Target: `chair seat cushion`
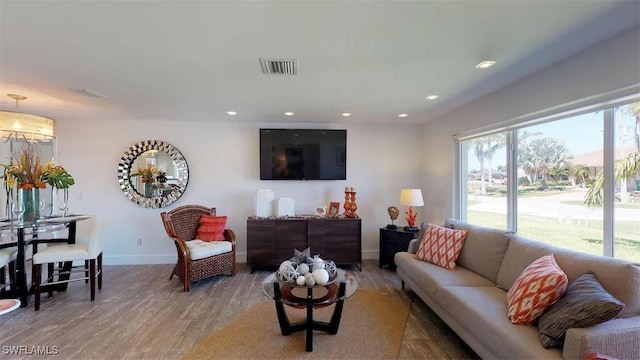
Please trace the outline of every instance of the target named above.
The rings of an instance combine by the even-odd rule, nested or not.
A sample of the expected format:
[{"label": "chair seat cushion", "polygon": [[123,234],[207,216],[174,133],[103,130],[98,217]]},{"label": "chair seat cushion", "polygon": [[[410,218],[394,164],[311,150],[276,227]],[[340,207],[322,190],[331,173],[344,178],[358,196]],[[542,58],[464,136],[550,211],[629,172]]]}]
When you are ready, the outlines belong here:
[{"label": "chair seat cushion", "polygon": [[197,260],[221,254],[232,251],[232,246],[231,242],[227,241],[216,241],[206,242],[201,240],[195,239],[196,240],[187,241],[185,242],[190,252],[190,256],[191,260]]},{"label": "chair seat cushion", "polygon": [[88,249],[88,244],[59,244],[61,245],[50,246],[37,252],[37,253],[33,255],[33,264],[39,264],[52,263],[64,261],[83,260],[87,260],[91,258]]},{"label": "chair seat cushion", "polygon": [[16,260],[17,256],[17,247],[12,247],[8,248],[0,249],[0,267],[2,267],[15,260]]}]

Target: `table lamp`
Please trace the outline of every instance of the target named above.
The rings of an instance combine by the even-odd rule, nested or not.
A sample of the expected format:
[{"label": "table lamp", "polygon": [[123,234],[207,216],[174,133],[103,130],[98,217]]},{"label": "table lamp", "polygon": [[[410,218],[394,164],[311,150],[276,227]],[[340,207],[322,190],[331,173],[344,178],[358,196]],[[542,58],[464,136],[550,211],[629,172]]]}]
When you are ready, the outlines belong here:
[{"label": "table lamp", "polygon": [[422,194],[421,189],[401,189],[400,204],[409,207],[405,214],[407,215],[406,220],[408,225],[403,229],[406,231],[419,231],[415,224],[417,213],[413,211],[413,206],[424,206],[424,203]]}]

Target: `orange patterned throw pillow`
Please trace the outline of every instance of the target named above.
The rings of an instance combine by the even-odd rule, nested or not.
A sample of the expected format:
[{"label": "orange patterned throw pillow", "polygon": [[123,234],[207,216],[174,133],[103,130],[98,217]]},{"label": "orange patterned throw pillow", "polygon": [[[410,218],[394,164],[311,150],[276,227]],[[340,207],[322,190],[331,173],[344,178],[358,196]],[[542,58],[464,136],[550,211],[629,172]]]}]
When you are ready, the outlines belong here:
[{"label": "orange patterned throw pillow", "polygon": [[197,230],[197,234],[196,238],[205,241],[220,241],[225,240],[224,235],[224,230],[227,220],[227,216],[221,216],[201,215],[199,221],[199,226]]},{"label": "orange patterned throw pillow", "polygon": [[450,270],[455,270],[456,265],[456,261],[459,255],[468,232],[467,230],[452,229],[438,226],[432,224],[428,224],[425,230],[418,250],[415,255],[416,259],[429,262]]},{"label": "orange patterned throw pillow", "polygon": [[555,261],[553,254],[548,254],[536,260],[526,267],[516,280],[514,284],[509,290],[507,294],[508,317],[513,324],[522,324],[531,325],[535,323],[540,315],[563,295],[567,287],[568,279],[565,273],[560,268]]}]

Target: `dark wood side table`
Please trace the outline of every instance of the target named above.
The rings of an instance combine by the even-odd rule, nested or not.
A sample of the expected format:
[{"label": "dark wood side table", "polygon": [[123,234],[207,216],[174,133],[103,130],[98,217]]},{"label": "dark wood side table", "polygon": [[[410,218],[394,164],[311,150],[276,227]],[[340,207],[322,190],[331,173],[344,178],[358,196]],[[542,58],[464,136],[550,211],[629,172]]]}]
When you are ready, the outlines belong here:
[{"label": "dark wood side table", "polygon": [[380,228],[379,245],[379,267],[381,268],[386,265],[389,265],[389,268],[395,270],[396,266],[394,259],[395,253],[407,250],[410,241],[418,236],[418,232],[412,231],[406,231],[401,228],[394,229]]}]

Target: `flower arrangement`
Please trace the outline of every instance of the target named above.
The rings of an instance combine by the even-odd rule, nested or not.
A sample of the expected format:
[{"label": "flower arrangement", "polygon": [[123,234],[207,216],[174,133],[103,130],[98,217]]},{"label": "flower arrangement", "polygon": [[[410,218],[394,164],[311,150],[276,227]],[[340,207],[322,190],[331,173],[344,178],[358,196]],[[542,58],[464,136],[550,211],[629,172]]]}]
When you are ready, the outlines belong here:
[{"label": "flower arrangement", "polygon": [[140,176],[143,183],[147,182],[151,183],[155,182],[155,178],[160,175],[160,171],[155,167],[154,167],[150,164],[146,164],[146,166],[144,167],[138,167],[135,171],[131,173],[130,177],[135,177]]},{"label": "flower arrangement", "polygon": [[4,178],[5,188],[8,192],[17,185],[18,189],[46,188],[47,183],[54,188],[65,189],[75,184],[73,177],[61,166],[48,161],[43,167],[39,152],[35,144],[27,142],[18,153],[14,155],[11,164],[7,165],[2,165],[4,168]]}]

